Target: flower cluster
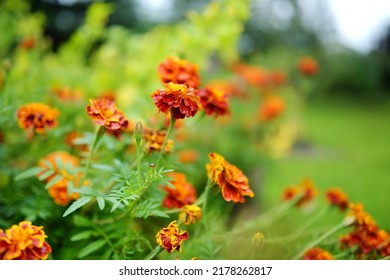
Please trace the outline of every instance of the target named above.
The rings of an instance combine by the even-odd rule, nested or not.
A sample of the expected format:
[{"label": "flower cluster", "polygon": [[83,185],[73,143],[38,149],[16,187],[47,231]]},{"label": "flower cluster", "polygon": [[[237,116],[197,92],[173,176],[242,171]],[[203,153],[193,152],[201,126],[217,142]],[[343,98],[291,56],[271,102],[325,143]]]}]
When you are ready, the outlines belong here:
[{"label": "flower cluster", "polygon": [[188,232],[179,229],[176,221],[172,221],[168,226],[168,227],[162,229],[158,232],[156,236],[156,240],[159,246],[163,247],[167,252],[171,253],[177,249],[180,253],[182,250],[182,243],[183,241],[188,239],[189,235]]},{"label": "flower cluster", "polygon": [[170,56],[158,66],[158,71],[160,78],[163,83],[169,83],[171,82],[177,84],[184,84],[189,87],[198,88],[200,84],[200,78],[198,72],[198,67],[195,65],[185,60],[180,59],[172,56]]},{"label": "flower cluster", "polygon": [[355,204],[350,202],[349,209],[347,216],[348,219],[353,219],[353,231],[350,233],[341,237],[340,240],[342,247],[351,247],[358,246],[355,253],[357,257],[362,259],[368,257],[378,255],[385,257],[390,255],[390,234],[379,228],[376,224],[374,219],[364,209],[362,204],[359,203]]},{"label": "flower cluster", "polygon": [[332,260],[334,259],[332,255],[329,252],[318,247],[314,247],[316,248],[308,249],[310,250],[306,251],[303,257],[304,260]]},{"label": "flower cluster", "polygon": [[[74,186],[77,187],[80,181],[81,173],[73,174],[69,174],[69,170],[66,169],[66,165],[73,169],[79,166],[79,160],[75,157],[66,152],[62,151],[57,151],[48,155],[42,159],[38,162],[38,166],[39,166],[46,170],[39,174],[38,173],[38,178],[45,173],[50,170],[54,171],[52,175],[44,179],[45,183],[48,183],[53,180],[57,181],[48,189],[49,194],[53,199],[56,204],[64,206],[68,205],[71,201],[79,198],[79,194],[71,191],[68,187],[70,183]],[[58,181],[55,176],[59,176],[61,177]],[[61,166],[58,166],[58,163],[61,163]]]},{"label": "flower cluster", "polygon": [[236,203],[240,202],[241,203],[245,202],[244,196],[255,197],[253,192],[248,184],[248,178],[244,175],[242,171],[235,166],[226,161],[222,156],[216,153],[210,153],[209,156],[210,163],[206,165],[206,168],[209,179],[211,180],[221,188],[223,198],[227,201],[232,201]]},{"label": "flower cluster", "polygon": [[14,225],[9,229],[4,232],[1,228],[0,231],[0,259],[5,260],[43,260],[47,259],[52,250],[50,245],[45,241],[47,237],[41,226],[37,226],[33,225],[30,221],[21,221],[18,225]]},{"label": "flower cluster", "polygon": [[107,99],[91,99],[90,101],[91,105],[87,106],[87,113],[97,125],[104,127],[111,133],[117,136],[122,131],[128,128],[129,123],[123,112],[116,108],[114,101]]},{"label": "flower cluster", "polygon": [[283,196],[283,200],[289,200],[297,198],[298,196],[300,197],[297,201],[295,205],[297,207],[302,207],[310,202],[317,196],[318,192],[312,180],[305,178],[299,185],[290,187],[286,189],[285,190],[282,196]]},{"label": "flower cluster", "polygon": [[20,107],[17,111],[17,117],[18,123],[20,127],[26,130],[31,130],[37,133],[45,133],[47,129],[51,129],[57,127],[57,119],[59,115],[59,111],[57,109],[49,107],[49,106],[43,103],[29,103]]},{"label": "flower cluster", "polygon": [[186,205],[190,205],[196,201],[196,191],[192,184],[188,182],[185,175],[181,173],[175,172],[171,172],[168,176],[171,178],[170,183],[173,186],[165,186],[161,188],[167,193],[165,198],[162,203],[164,207],[171,208],[180,208]]}]

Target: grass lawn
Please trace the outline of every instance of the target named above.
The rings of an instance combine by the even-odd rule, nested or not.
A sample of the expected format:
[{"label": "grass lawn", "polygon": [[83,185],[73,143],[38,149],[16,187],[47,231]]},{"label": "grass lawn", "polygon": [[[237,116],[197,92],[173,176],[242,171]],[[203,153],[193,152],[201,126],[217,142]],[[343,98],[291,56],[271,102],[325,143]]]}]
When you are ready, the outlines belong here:
[{"label": "grass lawn", "polygon": [[[341,187],[348,195],[351,201],[363,203],[366,209],[376,220],[380,227],[390,231],[390,102],[372,103],[354,103],[346,101],[317,101],[307,104],[303,114],[305,130],[303,138],[306,145],[299,145],[286,157],[276,160],[266,169],[264,180],[264,202],[268,208],[280,201],[281,193],[285,187],[299,182],[305,177],[310,177],[320,190],[317,204],[325,205],[324,193],[328,187]],[[338,223],[343,216],[336,211],[331,215],[329,215],[320,222],[326,224]],[[304,214],[302,216],[290,215],[292,219],[305,219]]]}]

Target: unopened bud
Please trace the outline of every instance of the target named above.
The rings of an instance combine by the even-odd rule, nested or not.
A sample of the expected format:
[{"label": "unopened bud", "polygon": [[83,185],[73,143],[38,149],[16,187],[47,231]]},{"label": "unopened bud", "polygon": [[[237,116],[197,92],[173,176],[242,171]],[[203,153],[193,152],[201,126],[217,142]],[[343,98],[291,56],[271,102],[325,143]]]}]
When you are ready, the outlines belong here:
[{"label": "unopened bud", "polygon": [[254,234],[252,238],[252,242],[253,246],[257,249],[262,248],[264,244],[264,234],[260,233],[262,232],[258,232]]},{"label": "unopened bud", "polygon": [[143,136],[143,132],[144,130],[143,126],[141,122],[137,122],[135,125],[134,132],[134,136],[137,143],[138,144],[139,144]]}]

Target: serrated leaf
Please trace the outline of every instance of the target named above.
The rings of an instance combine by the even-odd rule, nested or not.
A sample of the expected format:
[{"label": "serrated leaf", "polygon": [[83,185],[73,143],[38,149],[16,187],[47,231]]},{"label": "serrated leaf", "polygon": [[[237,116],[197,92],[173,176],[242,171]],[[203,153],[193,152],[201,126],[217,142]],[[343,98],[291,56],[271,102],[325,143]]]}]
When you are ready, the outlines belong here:
[{"label": "serrated leaf", "polygon": [[92,166],[91,167],[95,169],[104,171],[113,172],[115,170],[112,166],[103,164],[92,164]]},{"label": "serrated leaf", "polygon": [[105,206],[105,201],[103,197],[98,197],[96,198],[97,200],[98,205],[101,211],[102,210],[103,210]]},{"label": "serrated leaf", "polygon": [[68,209],[64,212],[63,217],[67,216],[68,215],[85,205],[89,202],[91,201],[92,197],[88,196],[84,196],[86,197],[81,197],[81,198],[73,202]]},{"label": "serrated leaf", "polygon": [[72,241],[77,241],[86,239],[90,237],[95,234],[95,232],[91,230],[86,230],[88,231],[85,231],[78,233],[74,235],[69,239]]},{"label": "serrated leaf", "polygon": [[20,173],[16,176],[15,177],[16,182],[18,180],[29,178],[35,176],[40,173],[46,170],[45,168],[39,167],[33,167]]},{"label": "serrated leaf", "polygon": [[57,175],[49,181],[45,186],[45,189],[48,189],[53,186],[64,178],[63,177],[62,175]]},{"label": "serrated leaf", "polygon": [[82,249],[81,250],[77,256],[80,258],[82,258],[96,251],[106,244],[106,241],[104,240],[98,240],[91,243]]},{"label": "serrated leaf", "polygon": [[151,211],[149,216],[155,216],[159,217],[170,218],[168,217],[170,216],[165,213],[161,211],[157,210],[153,210]]},{"label": "serrated leaf", "polygon": [[91,221],[89,219],[79,215],[75,215],[73,218],[73,221],[75,225],[79,226],[83,227],[81,226],[87,227],[85,226],[89,226],[91,225]]},{"label": "serrated leaf", "polygon": [[110,211],[111,213],[116,210],[120,205],[121,207],[121,202],[120,201],[116,201],[113,205]]},{"label": "serrated leaf", "polygon": [[52,170],[48,170],[44,172],[38,176],[38,179],[42,181],[45,180],[56,173],[56,171]]}]

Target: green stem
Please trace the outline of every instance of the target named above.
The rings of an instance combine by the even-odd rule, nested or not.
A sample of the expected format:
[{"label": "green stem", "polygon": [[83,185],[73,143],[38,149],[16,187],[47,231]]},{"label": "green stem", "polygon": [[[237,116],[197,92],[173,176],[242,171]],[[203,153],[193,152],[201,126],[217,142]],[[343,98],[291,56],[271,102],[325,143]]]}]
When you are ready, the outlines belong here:
[{"label": "green stem", "polygon": [[135,141],[136,145],[137,163],[137,173],[138,185],[138,189],[141,189],[142,185],[141,174],[141,152],[140,141]]},{"label": "green stem", "polygon": [[155,168],[157,173],[157,171],[162,157],[162,156],[165,151],[165,148],[170,135],[175,123],[176,119],[175,120],[172,116],[171,119],[169,127],[167,131],[167,133],[165,137],[159,154],[158,157]]},{"label": "green stem", "polygon": [[[97,126],[94,133],[93,140],[91,144],[89,152],[86,163],[84,175],[84,178],[86,178],[88,173],[91,162],[92,156],[95,149],[96,145],[98,141],[99,135],[102,129],[102,127],[101,126]],[[82,179],[81,183],[83,181]]]},{"label": "green stem", "polygon": [[313,248],[324,240],[328,237],[344,227],[348,226],[344,221],[343,222],[330,229],[330,230],[321,235],[320,237],[311,242],[306,246],[297,254],[291,259],[296,260],[298,260],[302,258],[306,251],[307,251],[312,248]]},{"label": "green stem", "polygon": [[390,260],[390,255],[381,259],[378,260]]},{"label": "green stem", "polygon": [[213,184],[213,183],[209,178],[208,180],[204,191],[203,200],[202,210],[202,214],[204,217],[206,212],[207,206],[207,201],[209,193],[209,191],[211,188]]},{"label": "green stem", "polygon": [[160,246],[156,246],[154,250],[144,259],[147,260],[151,260],[153,259],[164,250],[164,248]]}]

